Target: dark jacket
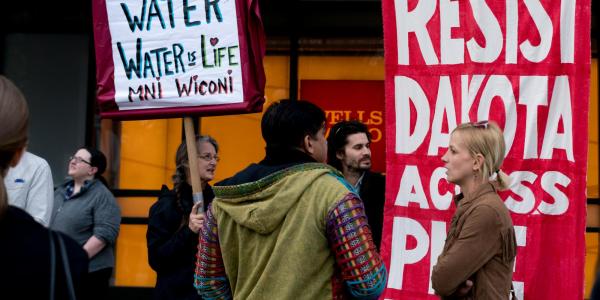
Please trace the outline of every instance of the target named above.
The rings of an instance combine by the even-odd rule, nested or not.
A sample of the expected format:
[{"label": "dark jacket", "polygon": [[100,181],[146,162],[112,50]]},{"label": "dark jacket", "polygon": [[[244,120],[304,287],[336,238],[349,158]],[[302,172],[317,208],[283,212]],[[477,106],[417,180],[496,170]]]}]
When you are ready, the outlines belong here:
[{"label": "dark jacket", "polygon": [[[154,292],[154,299],[200,299],[193,285],[198,238],[197,234],[193,233],[187,224],[182,224],[183,215],[189,215],[193,206],[192,195],[192,188],[185,183],[182,188],[183,213],[177,203],[177,194],[163,185],[159,199],[150,209],[147,235],[148,257],[150,266],[157,272],[157,280]],[[214,197],[212,187],[208,186],[203,190],[205,211]]]},{"label": "dark jacket", "polygon": [[[8,210],[0,217],[0,280],[0,298],[11,297],[18,299],[49,299],[50,279],[50,245],[49,230],[38,223],[24,211],[18,208],[9,206]],[[78,299],[86,299],[82,288],[88,272],[88,259],[87,254],[78,243],[66,235],[56,232],[61,235],[65,246],[74,287]],[[62,259],[58,247],[57,239],[55,245],[56,273],[55,295],[54,299],[69,299],[67,291]]]},{"label": "dark jacket", "polygon": [[224,180],[216,184],[216,186],[226,186],[237,185],[256,181],[278,171],[285,169],[298,164],[313,162],[317,161],[309,155],[299,150],[289,148],[267,147],[265,158],[257,164],[255,163],[249,165],[249,166],[232,177]]},{"label": "dark jacket", "polygon": [[363,202],[365,207],[365,212],[367,216],[369,225],[370,225],[374,242],[379,250],[382,236],[383,220],[383,216],[385,200],[385,176],[375,172],[366,171],[362,180],[360,188],[359,195]]},{"label": "dark jacket", "polygon": [[[444,299],[509,299],[513,269],[516,253],[516,243],[513,225],[509,212],[491,184],[483,184],[468,198],[463,198],[462,193],[456,197],[457,208],[452,220],[443,250],[433,268],[431,279],[434,291]],[[474,282],[469,294],[464,297],[457,297],[453,295],[459,286],[468,279]]]}]

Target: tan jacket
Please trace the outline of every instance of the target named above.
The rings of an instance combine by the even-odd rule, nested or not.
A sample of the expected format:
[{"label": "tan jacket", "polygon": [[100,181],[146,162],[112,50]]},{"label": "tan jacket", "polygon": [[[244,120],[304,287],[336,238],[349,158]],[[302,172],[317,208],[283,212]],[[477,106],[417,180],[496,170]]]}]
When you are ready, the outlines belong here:
[{"label": "tan jacket", "polygon": [[[432,282],[434,290],[444,299],[509,299],[513,269],[516,253],[516,243],[514,230],[511,218],[508,210],[497,194],[492,184],[484,184],[476,190],[471,198],[463,198],[462,193],[456,197],[457,209],[453,217],[450,229],[447,236],[443,251],[433,269]],[[468,279],[472,280],[474,284],[468,295],[464,297],[457,297],[453,295],[459,286]]]}]

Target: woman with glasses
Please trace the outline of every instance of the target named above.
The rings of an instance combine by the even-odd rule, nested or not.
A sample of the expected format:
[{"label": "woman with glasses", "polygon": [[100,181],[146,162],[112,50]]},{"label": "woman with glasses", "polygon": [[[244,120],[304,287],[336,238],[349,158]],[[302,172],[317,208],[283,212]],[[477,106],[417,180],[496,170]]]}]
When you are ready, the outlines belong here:
[{"label": "woman with glasses", "polygon": [[106,170],[107,162],[103,153],[96,149],[88,147],[83,147],[70,157],[68,167],[68,177],[66,181],[55,189],[54,198],[54,212],[51,224],[51,228],[65,233],[77,241],[87,253],[90,260],[87,288],[91,299],[106,299],[108,293],[109,283],[115,263],[114,252],[114,247],[119,230],[121,218],[120,209],[101,174]]},{"label": "woman with glasses", "polygon": [[467,123],[459,125],[451,134],[448,150],[442,158],[446,169],[447,180],[459,186],[462,192],[455,197],[456,210],[451,223],[443,249],[432,272],[432,285],[436,293],[444,299],[509,299],[511,291],[511,283],[516,251],[515,235],[511,217],[508,210],[496,192],[507,189],[511,180],[501,169],[505,154],[505,143],[502,132],[495,123],[484,121],[476,123]]},{"label": "woman with glasses", "polygon": [[[200,299],[193,285],[198,238],[198,232],[204,221],[204,212],[214,197],[212,189],[208,183],[214,178],[218,160],[218,144],[214,139],[208,136],[198,136],[196,140],[197,154],[197,165],[191,167],[189,163],[186,144],[184,140],[177,149],[175,161],[176,165],[176,170],[173,176],[174,190],[169,190],[164,184],[159,199],[150,209],[147,235],[148,257],[150,266],[157,272],[157,280],[154,292],[154,299]],[[197,168],[199,172],[203,194],[203,207],[200,208],[201,203],[193,204],[190,176],[190,167]]]}]

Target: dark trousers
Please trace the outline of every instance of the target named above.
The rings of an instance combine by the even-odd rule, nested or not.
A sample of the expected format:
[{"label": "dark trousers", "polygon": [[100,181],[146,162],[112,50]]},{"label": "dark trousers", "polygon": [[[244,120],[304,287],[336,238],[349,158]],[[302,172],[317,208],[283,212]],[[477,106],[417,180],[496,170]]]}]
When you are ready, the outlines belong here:
[{"label": "dark trousers", "polygon": [[591,293],[590,300],[600,300],[600,273],[599,271],[596,275],[596,277],[593,288]]},{"label": "dark trousers", "polygon": [[100,269],[100,270],[88,273],[85,287],[85,299],[98,300],[106,300],[108,296],[108,292],[110,280],[112,273],[113,269],[111,268]]}]

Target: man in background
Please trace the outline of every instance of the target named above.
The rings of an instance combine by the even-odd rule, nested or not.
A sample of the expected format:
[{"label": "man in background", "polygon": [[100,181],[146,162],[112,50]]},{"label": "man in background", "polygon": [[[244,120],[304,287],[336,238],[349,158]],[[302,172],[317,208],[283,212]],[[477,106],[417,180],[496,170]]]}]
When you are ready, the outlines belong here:
[{"label": "man in background", "polygon": [[371,158],[371,136],[366,125],[358,121],[342,121],[334,125],[331,129],[328,138],[328,163],[340,171],[348,182],[358,193],[364,204],[367,217],[372,230],[373,239],[378,248],[380,247],[383,223],[383,212],[385,200],[385,176],[370,171],[372,165]]}]

